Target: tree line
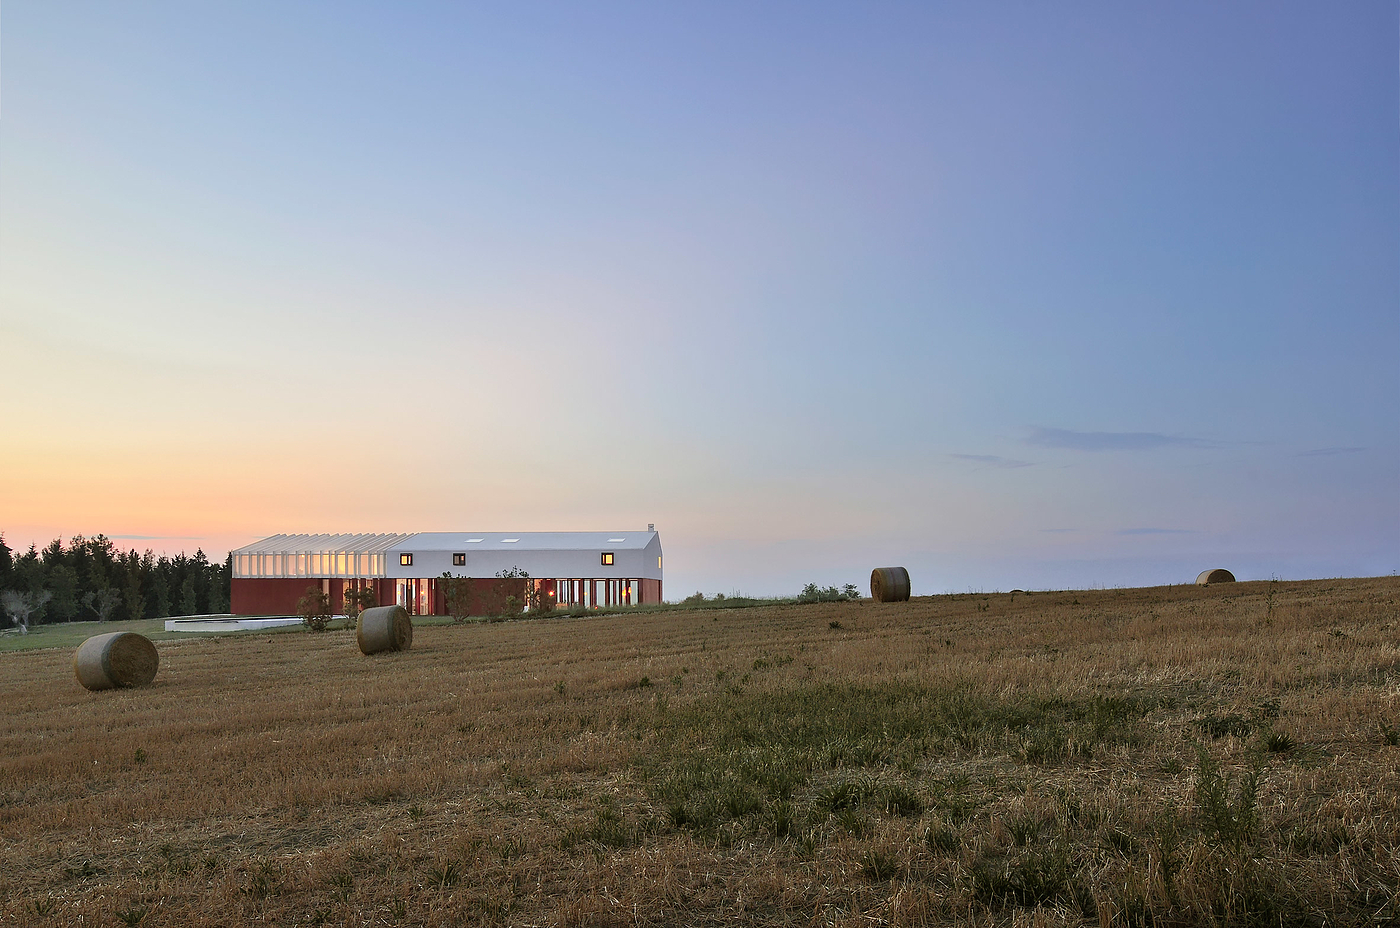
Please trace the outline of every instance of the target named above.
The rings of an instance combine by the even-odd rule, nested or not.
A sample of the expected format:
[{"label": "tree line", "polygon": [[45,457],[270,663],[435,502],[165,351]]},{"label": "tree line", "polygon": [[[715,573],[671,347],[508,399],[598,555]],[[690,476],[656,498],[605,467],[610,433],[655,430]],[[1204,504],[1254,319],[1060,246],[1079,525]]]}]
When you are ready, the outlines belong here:
[{"label": "tree line", "polygon": [[201,549],[193,555],[155,556],[151,550],[120,552],[109,538],[100,534],[90,538],[75,535],[67,546],[58,538],[41,550],[32,545],[21,555],[11,550],[0,533],[0,608],[9,622],[24,628],[34,624],[87,620],[143,619],[169,616],[228,613],[232,567],[231,555],[222,563],[211,563]]}]

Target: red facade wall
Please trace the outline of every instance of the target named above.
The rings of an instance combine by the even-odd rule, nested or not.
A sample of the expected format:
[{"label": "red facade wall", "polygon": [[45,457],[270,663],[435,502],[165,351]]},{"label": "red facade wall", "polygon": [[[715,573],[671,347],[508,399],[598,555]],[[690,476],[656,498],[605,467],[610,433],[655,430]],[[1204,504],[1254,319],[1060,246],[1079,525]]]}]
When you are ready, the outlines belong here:
[{"label": "red facade wall", "polygon": [[[472,593],[468,615],[475,615],[497,614],[504,610],[506,597],[514,596],[518,602],[524,602],[526,597],[526,583],[525,579],[511,578],[498,579],[488,578],[473,578]],[[435,614],[447,615],[446,593],[444,584],[437,582],[434,600]]]},{"label": "red facade wall", "polygon": [[304,578],[232,578],[231,583],[231,613],[238,615],[297,615],[296,603],[309,587],[319,589],[323,588],[321,580]]},{"label": "red facade wall", "polygon": [[[334,614],[344,612],[344,591],[348,583],[340,579],[323,580],[314,578],[274,579],[232,578],[231,583],[231,612],[238,615],[295,615],[297,602],[309,587],[327,590]],[[473,584],[475,595],[471,615],[479,615],[502,609],[506,595],[512,595],[522,602],[525,598],[525,581],[516,579],[502,580],[477,578]],[[380,606],[395,603],[395,580],[381,579],[361,581],[374,589]],[[662,599],[662,584],[660,580],[640,579],[638,604],[660,603]],[[422,584],[431,582],[431,608],[434,615],[447,615],[445,591],[441,583],[422,580]],[[585,580],[596,596],[601,584],[597,581]],[[553,589],[553,581],[544,581],[546,590]]]}]

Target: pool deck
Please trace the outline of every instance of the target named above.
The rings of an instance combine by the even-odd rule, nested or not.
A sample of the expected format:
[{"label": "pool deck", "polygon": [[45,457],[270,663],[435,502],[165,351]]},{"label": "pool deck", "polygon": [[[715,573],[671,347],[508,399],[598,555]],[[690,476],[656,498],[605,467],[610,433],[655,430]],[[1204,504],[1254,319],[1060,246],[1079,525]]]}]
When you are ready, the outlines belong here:
[{"label": "pool deck", "polygon": [[220,633],[242,631],[256,631],[270,628],[303,624],[299,616],[278,616],[242,617],[231,615],[218,615],[216,616],[195,616],[168,619],[165,623],[165,630],[169,632],[200,633]]}]

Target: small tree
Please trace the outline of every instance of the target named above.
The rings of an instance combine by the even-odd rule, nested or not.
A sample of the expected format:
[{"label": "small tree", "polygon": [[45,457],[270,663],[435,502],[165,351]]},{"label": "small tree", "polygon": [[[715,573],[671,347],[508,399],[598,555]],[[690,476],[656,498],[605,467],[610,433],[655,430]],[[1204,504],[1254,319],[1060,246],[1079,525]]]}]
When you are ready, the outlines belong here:
[{"label": "small tree", "polygon": [[328,594],[315,586],[309,586],[297,604],[297,611],[306,627],[313,631],[318,632],[325,630],[331,617],[330,598]]},{"label": "small tree", "polygon": [[447,611],[456,624],[463,624],[472,611],[476,582],[473,578],[454,576],[445,571],[440,579]]},{"label": "small tree", "polygon": [[0,603],[15,622],[22,634],[28,634],[29,617],[40,609],[51,598],[52,594],[48,590],[25,593],[15,590],[7,590],[0,594]]},{"label": "small tree", "polygon": [[[529,591],[533,585],[527,572],[515,566],[507,570],[497,571],[494,598],[500,601],[503,613],[510,616],[519,615],[529,602]],[[516,591],[525,592],[525,597],[517,596]]]},{"label": "small tree", "polygon": [[99,622],[107,621],[121,602],[121,592],[111,587],[103,587],[98,590],[85,594],[83,598],[83,605],[93,611]]},{"label": "small tree", "polygon": [[29,607],[27,594],[14,590],[5,590],[0,593],[0,607],[14,622],[19,629],[21,634],[27,634],[28,617],[32,611]]},{"label": "small tree", "polygon": [[352,623],[358,620],[360,614],[364,609],[376,607],[378,603],[377,596],[372,588],[351,589],[347,587],[344,591],[344,603],[346,616]]},{"label": "small tree", "polygon": [[800,603],[856,601],[860,599],[859,590],[852,584],[846,584],[843,590],[839,590],[835,587],[820,588],[814,583],[808,583],[796,599]]}]

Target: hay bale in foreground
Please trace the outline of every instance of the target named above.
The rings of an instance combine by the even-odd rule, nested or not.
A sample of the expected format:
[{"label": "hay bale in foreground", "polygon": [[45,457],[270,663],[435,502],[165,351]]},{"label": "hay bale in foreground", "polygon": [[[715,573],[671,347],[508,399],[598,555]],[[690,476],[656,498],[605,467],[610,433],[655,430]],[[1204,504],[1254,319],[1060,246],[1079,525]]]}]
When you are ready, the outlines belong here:
[{"label": "hay bale in foreground", "polygon": [[910,580],[907,570],[903,567],[887,567],[873,569],[871,577],[871,595],[876,602],[901,602],[908,601],[910,597]]},{"label": "hay bale in foreground", "polygon": [[413,632],[411,617],[401,605],[366,608],[360,615],[357,625],[357,642],[361,651],[366,655],[387,651],[402,651],[411,647]]},{"label": "hay bale in foreground", "polygon": [[159,661],[158,653],[152,642],[144,636],[131,632],[114,632],[89,638],[80,645],[74,657],[74,668],[77,681],[86,688],[94,691],[147,685],[152,682],[157,672]]},{"label": "hay bale in foreground", "polygon": [[1196,585],[1205,585],[1226,582],[1235,582],[1237,578],[1229,571],[1222,568],[1217,568],[1204,571],[1199,574],[1195,581]]}]

